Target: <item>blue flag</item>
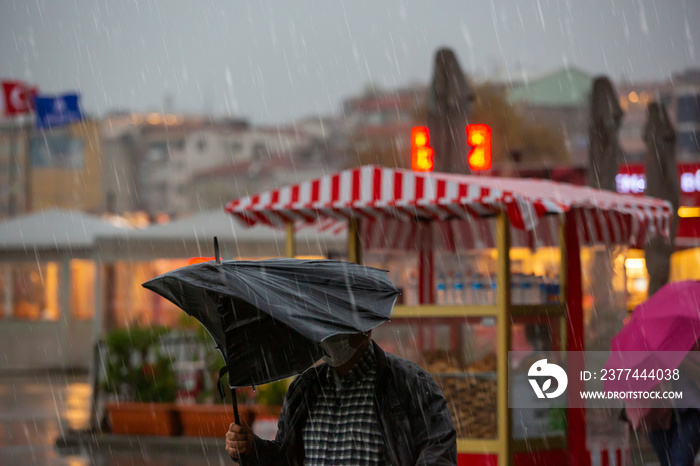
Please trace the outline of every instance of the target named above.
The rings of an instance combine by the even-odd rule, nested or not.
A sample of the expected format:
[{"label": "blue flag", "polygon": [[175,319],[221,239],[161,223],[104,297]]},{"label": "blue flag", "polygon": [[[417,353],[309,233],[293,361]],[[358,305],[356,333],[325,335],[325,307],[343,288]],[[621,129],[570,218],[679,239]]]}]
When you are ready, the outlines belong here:
[{"label": "blue flag", "polygon": [[37,129],[48,129],[67,125],[75,122],[82,121],[83,117],[79,105],[79,96],[77,93],[54,96],[37,96],[35,100],[37,120]]}]

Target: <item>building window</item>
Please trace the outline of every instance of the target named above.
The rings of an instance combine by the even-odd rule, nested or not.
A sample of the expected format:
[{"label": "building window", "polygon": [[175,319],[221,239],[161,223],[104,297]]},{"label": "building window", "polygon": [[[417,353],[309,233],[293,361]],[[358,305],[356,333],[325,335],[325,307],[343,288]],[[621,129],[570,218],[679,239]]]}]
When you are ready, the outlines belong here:
[{"label": "building window", "polygon": [[33,168],[56,168],[70,170],[82,170],[84,163],[84,145],[82,140],[66,134],[43,134],[40,136],[32,137],[30,147],[31,160]]},{"label": "building window", "polygon": [[692,95],[683,96],[678,98],[678,108],[677,113],[678,117],[677,119],[678,123],[687,123],[700,122],[700,94]]},{"label": "building window", "polygon": [[71,308],[71,315],[74,320],[88,320],[94,318],[95,296],[95,265],[93,261],[87,260],[70,260],[71,286],[70,296]]},{"label": "building window", "polygon": [[677,147],[679,154],[689,154],[696,155],[700,154],[700,130],[695,130],[693,131],[686,131],[678,133]]},{"label": "building window", "polygon": [[239,141],[235,141],[230,143],[229,147],[232,154],[235,154],[239,152],[243,149],[243,144]]},{"label": "building window", "polygon": [[14,263],[1,266],[0,271],[2,287],[2,310],[1,317],[32,321],[57,321],[60,316],[58,287],[59,283],[59,264],[55,262],[44,262],[42,263]]}]

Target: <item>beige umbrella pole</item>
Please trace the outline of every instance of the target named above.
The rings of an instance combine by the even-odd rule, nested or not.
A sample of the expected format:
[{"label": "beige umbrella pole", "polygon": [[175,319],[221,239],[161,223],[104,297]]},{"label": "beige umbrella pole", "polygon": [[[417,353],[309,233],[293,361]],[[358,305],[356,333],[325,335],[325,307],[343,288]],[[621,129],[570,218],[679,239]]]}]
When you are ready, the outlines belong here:
[{"label": "beige umbrella pole", "polygon": [[674,242],[678,224],[678,213],[680,192],[678,171],[676,163],[676,133],[671,123],[663,104],[651,103],[648,107],[648,119],[645,127],[644,138],[647,147],[646,172],[647,195],[668,201],[672,204],[673,213],[669,239],[659,236],[652,237],[645,247],[646,264],[649,276],[648,296],[652,296],[655,292],[668,282],[670,273],[670,258],[674,248]]},{"label": "beige umbrella pole", "polygon": [[445,47],[436,52],[433,77],[428,97],[428,126],[431,132],[431,145],[435,152],[434,163],[435,172],[454,173],[470,173],[466,157],[468,150],[465,130],[474,95],[453,51]]},{"label": "beige umbrella pole", "polygon": [[[622,152],[618,141],[618,131],[621,125],[623,113],[619,103],[617,94],[610,79],[605,76],[600,76],[593,81],[590,104],[588,185],[594,188],[616,192],[615,178]],[[612,288],[613,267],[612,252],[609,245],[595,248],[591,273],[591,290],[594,300],[594,311],[589,324],[589,339],[586,343],[586,350],[607,351],[612,338],[622,326],[625,304],[619,300]]]},{"label": "beige umbrella pole", "polygon": [[[623,115],[615,88],[607,76],[599,76],[593,81],[590,101],[588,185],[594,188],[616,192],[616,176],[622,153],[618,140],[618,135]],[[597,351],[590,362],[592,367],[603,367],[605,361],[604,352],[609,351],[611,340],[623,326],[623,320],[626,315],[626,306],[623,293],[617,293],[613,287],[614,265],[613,256],[615,252],[610,244],[597,245],[593,251],[590,275],[590,291],[593,297],[593,311],[586,329],[585,351]],[[586,422],[587,438],[619,438],[624,435],[624,424],[616,422],[617,414],[606,410],[591,409],[586,411]],[[591,389],[602,389],[602,381],[597,381]],[[596,356],[601,360],[593,360]]]}]

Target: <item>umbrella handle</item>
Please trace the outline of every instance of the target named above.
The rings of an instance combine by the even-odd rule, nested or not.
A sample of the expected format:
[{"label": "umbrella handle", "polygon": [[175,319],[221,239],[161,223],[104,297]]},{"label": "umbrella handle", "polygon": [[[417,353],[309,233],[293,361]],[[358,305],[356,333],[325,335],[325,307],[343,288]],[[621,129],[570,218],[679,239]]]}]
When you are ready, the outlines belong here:
[{"label": "umbrella handle", "polygon": [[[236,389],[229,386],[231,389],[231,396],[234,418],[234,423],[240,426],[242,426],[240,419],[237,403],[236,393]],[[225,396],[221,380],[224,374],[228,373],[228,366],[225,366],[220,369],[219,373],[219,377],[217,383],[217,387],[219,391],[222,401],[225,401]],[[238,462],[240,466],[244,466],[244,462],[240,456],[237,460],[232,457],[231,458]]]},{"label": "umbrella handle", "polygon": [[[239,415],[236,396],[236,389],[231,387],[231,392],[234,420],[235,424],[242,426]],[[240,466],[244,466],[244,461],[241,454],[237,459]]]},{"label": "umbrella handle", "polygon": [[234,418],[234,422],[238,425],[242,425],[240,421],[239,413],[237,404],[236,393],[236,389],[232,387],[231,391],[232,395],[232,402]]}]

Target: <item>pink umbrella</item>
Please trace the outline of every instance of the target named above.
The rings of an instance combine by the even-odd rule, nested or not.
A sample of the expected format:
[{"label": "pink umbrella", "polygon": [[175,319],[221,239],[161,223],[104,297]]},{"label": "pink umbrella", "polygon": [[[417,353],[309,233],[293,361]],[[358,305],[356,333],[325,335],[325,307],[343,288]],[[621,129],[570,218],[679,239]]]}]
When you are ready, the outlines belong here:
[{"label": "pink umbrella", "polygon": [[[605,369],[628,369],[640,372],[661,369],[677,369],[688,352],[696,346],[700,337],[700,281],[684,281],[667,284],[656,292],[651,298],[635,308],[630,321],[611,342],[611,355],[606,364]],[[606,380],[603,387],[607,391],[647,391],[663,382],[658,378],[641,377],[637,378],[621,377],[617,380]],[[635,428],[640,424],[641,419],[649,416],[651,406],[637,403],[627,403],[627,414]]]},{"label": "pink umbrella", "polygon": [[[667,369],[674,369],[678,367],[686,355],[696,344],[700,338],[700,281],[681,281],[667,284],[646,301],[635,308],[630,321],[611,341],[611,355],[606,365],[606,369]],[[647,390],[658,384],[658,380],[648,379],[635,382],[634,389]],[[629,385],[623,385],[626,381],[606,381],[605,390],[630,389]]]}]

